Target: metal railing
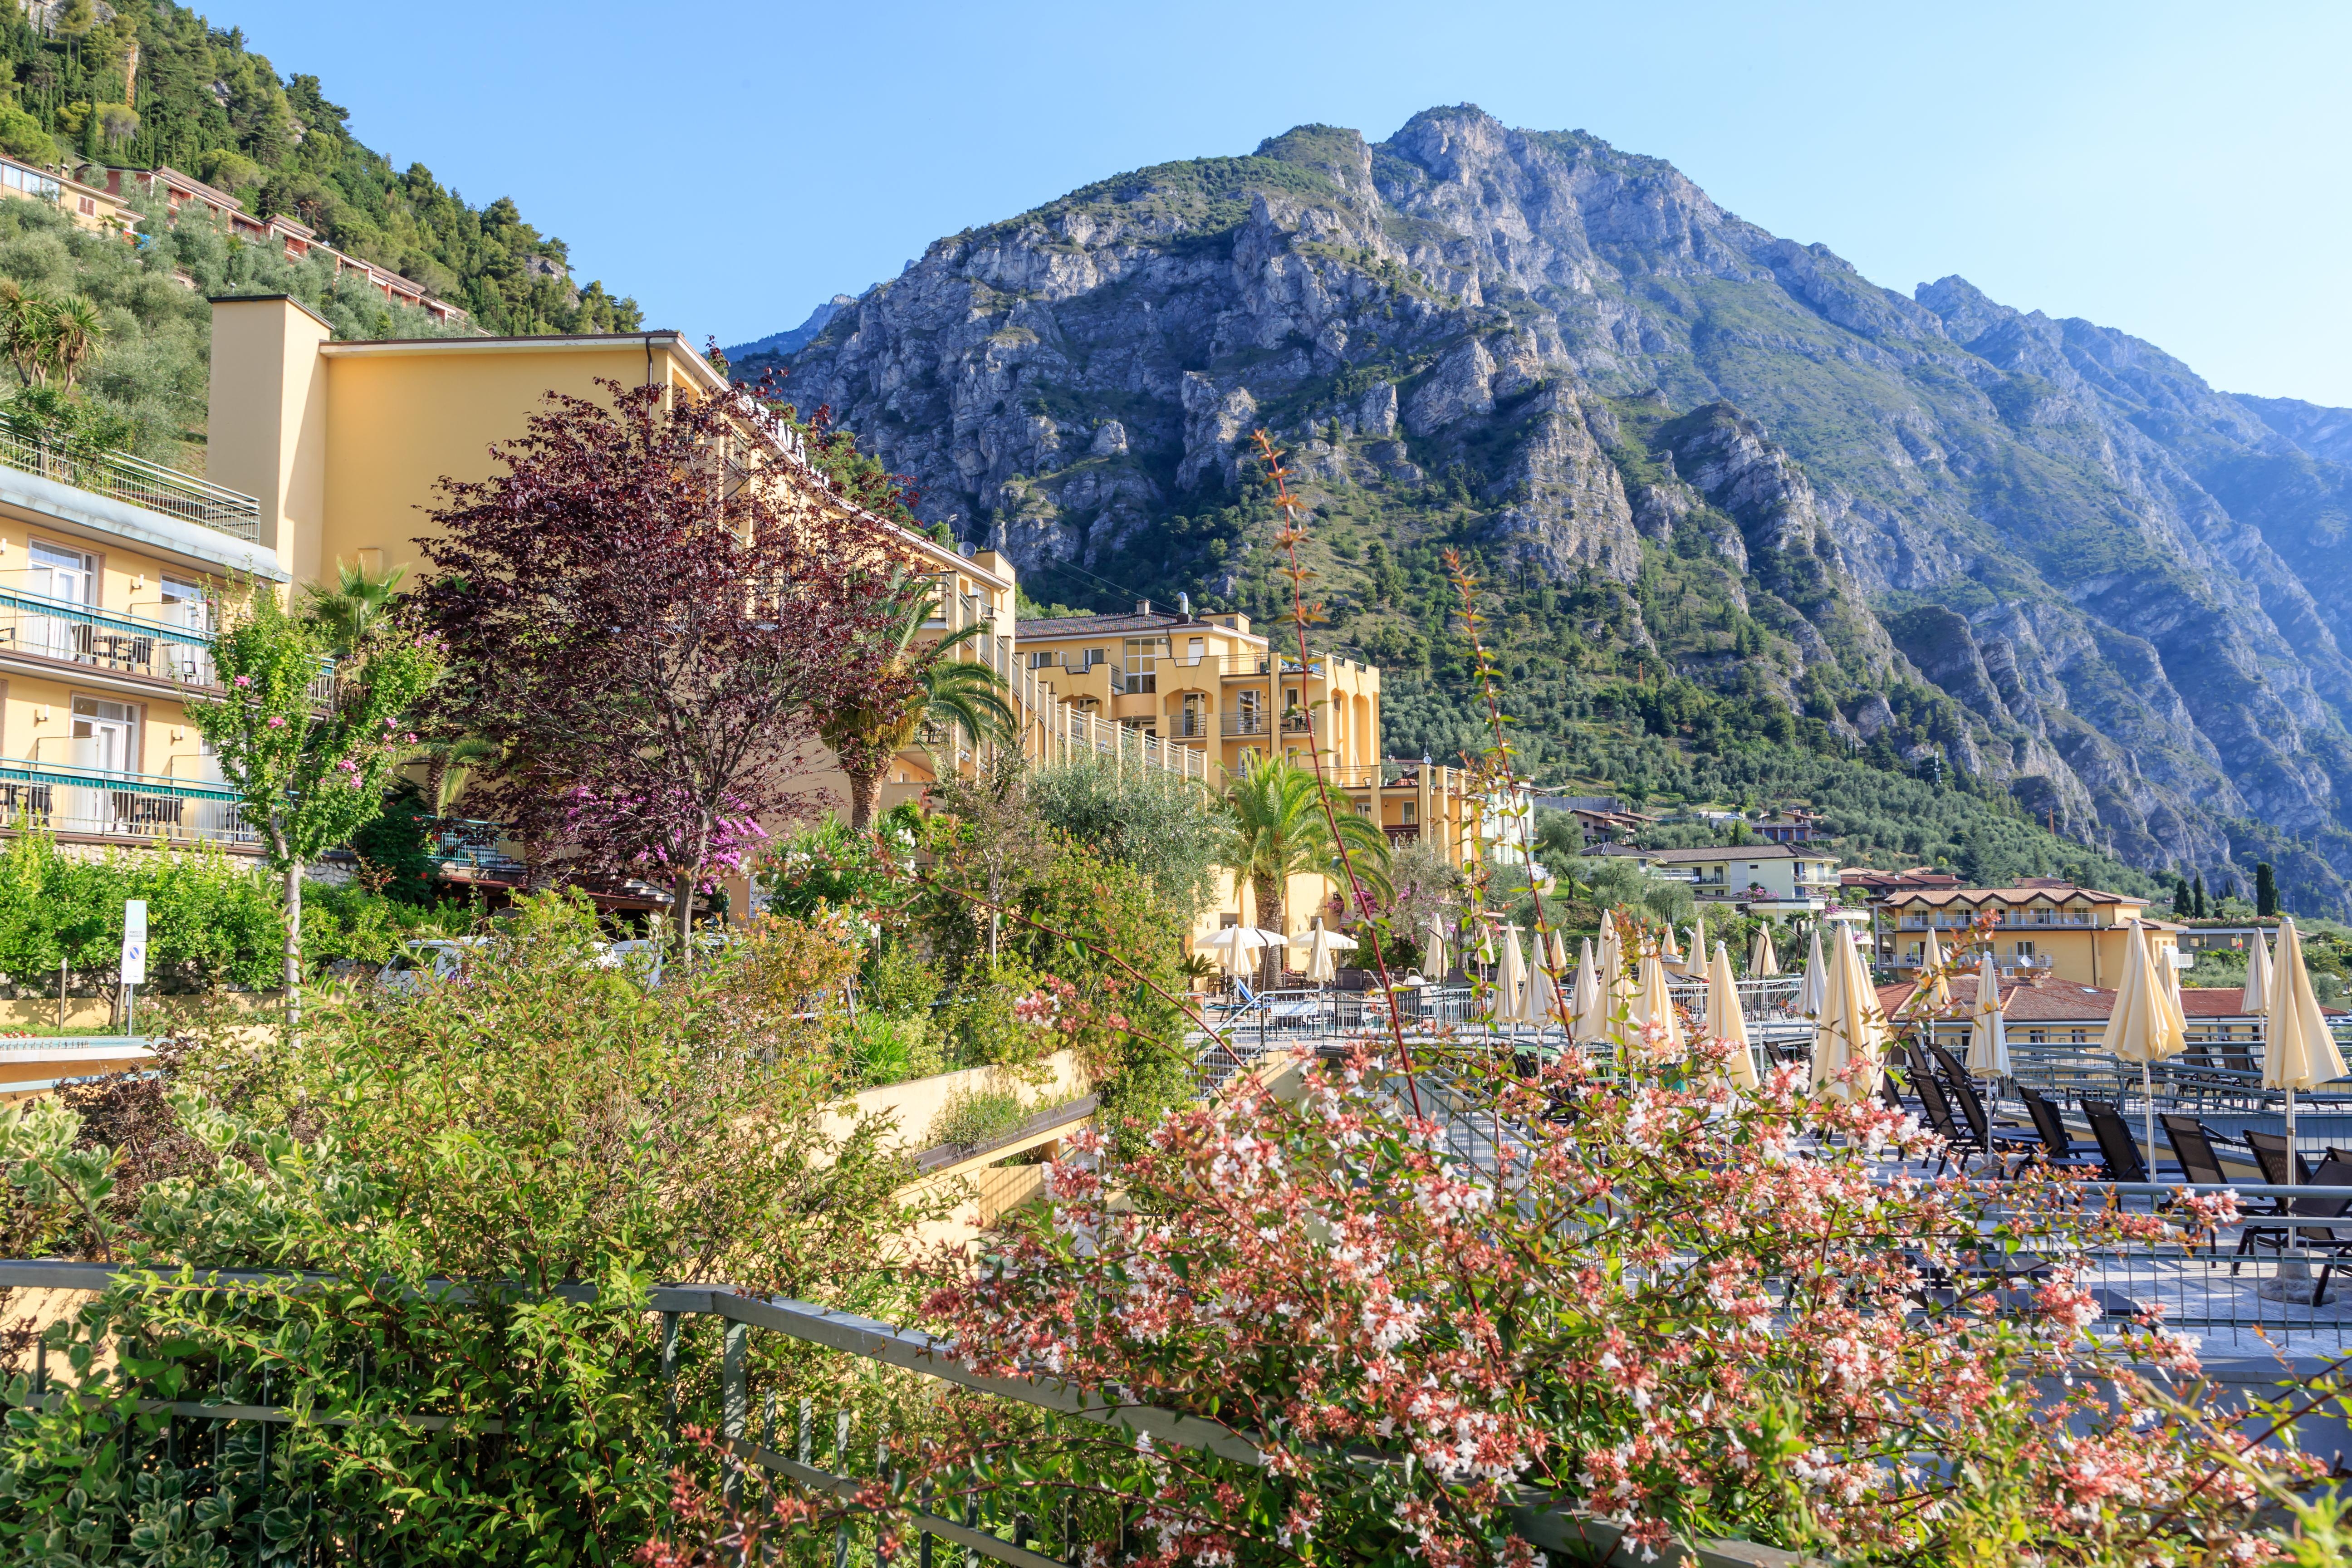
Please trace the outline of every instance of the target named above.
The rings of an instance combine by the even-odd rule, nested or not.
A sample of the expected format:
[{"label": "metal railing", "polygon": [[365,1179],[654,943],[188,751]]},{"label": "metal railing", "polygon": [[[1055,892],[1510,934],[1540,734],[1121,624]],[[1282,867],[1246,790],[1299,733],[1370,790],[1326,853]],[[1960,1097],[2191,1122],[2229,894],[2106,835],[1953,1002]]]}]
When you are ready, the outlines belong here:
[{"label": "metal railing", "polygon": [[54,833],[126,838],[169,845],[209,844],[242,847],[257,847],[261,837],[246,823],[237,794],[221,785],[14,759],[0,759],[0,826],[37,826]]},{"label": "metal railing", "polygon": [[[19,591],[0,589],[0,654],[41,658],[101,671],[197,687],[216,688],[220,683],[212,651],[214,634],[209,628],[149,619]],[[334,660],[322,657],[320,671],[308,688],[311,699],[321,706],[332,700]]]},{"label": "metal railing", "polygon": [[119,451],[76,453],[0,429],[0,465],[100,494],[110,495],[153,511],[181,519],[248,542],[257,542],[259,531],[258,500]]},{"label": "metal railing", "polygon": [[0,653],[51,659],[118,673],[200,686],[216,685],[208,630],[103,611],[67,601],[0,589]]},{"label": "metal railing", "polygon": [[1311,715],[1302,710],[1291,710],[1277,717],[1262,712],[1244,710],[1221,715],[1221,732],[1228,737],[1266,736],[1277,733],[1287,735],[1306,735],[1312,732]]},{"label": "metal railing", "polygon": [[[958,1504],[926,1489],[905,1510],[919,1564],[933,1563],[935,1541],[1011,1568],[1072,1568],[1109,1556],[1132,1536],[1120,1489],[1144,1497],[1158,1486],[1150,1447],[1177,1446],[1248,1468],[1266,1463],[1252,1431],[1072,1383],[1042,1370],[990,1377],[966,1369],[952,1341],[793,1300],[751,1296],[734,1285],[695,1283],[652,1287],[644,1306],[657,1316],[667,1427],[672,1443],[692,1415],[715,1416],[718,1439],[736,1460],[852,1505],[878,1485],[896,1489],[902,1462],[918,1450],[923,1433],[897,1426],[887,1396],[860,1410],[854,1391],[888,1371],[908,1373],[1028,1407],[1048,1438],[1116,1430],[1137,1451],[1133,1467],[1107,1495],[993,1468],[934,1479],[933,1488],[966,1483]],[[189,1473],[190,1495],[253,1500],[231,1511],[230,1545],[260,1560],[272,1543],[288,1562],[287,1541],[310,1530],[347,1549],[335,1561],[380,1561],[378,1536],[392,1515],[289,1519],[267,1537],[273,1495],[294,1500],[315,1478],[272,1468],[272,1431],[299,1423],[338,1427],[369,1425],[446,1435],[454,1442],[503,1436],[508,1420],[476,1413],[388,1412],[369,1393],[366,1359],[342,1369],[349,1397],[314,1396],[300,1407],[272,1403],[270,1374],[223,1364],[183,1392],[191,1397],[137,1401],[159,1430],[145,1436],[158,1457]],[[833,1409],[759,1386],[751,1334],[768,1331],[860,1363]],[[1511,1520],[1515,1532],[1554,1553],[1613,1552],[1622,1537],[1617,1526],[1560,1507],[1555,1495],[1528,1489]],[[0,1289],[103,1291],[118,1272],[112,1264],[44,1259],[0,1259]],[[1788,1554],[1744,1542],[1699,1540],[1687,1552],[1701,1568],[1769,1568]],[[208,1270],[205,1285],[246,1294],[276,1287],[297,1294],[329,1276]],[[419,1292],[463,1309],[495,1292],[501,1300],[527,1299],[519,1283],[487,1289],[472,1282],[428,1279]],[[37,1342],[21,1404],[38,1409],[59,1405],[44,1342]],[[852,1561],[851,1525],[843,1519],[831,1543],[835,1568]],[[545,1295],[581,1303],[597,1300],[593,1285],[559,1285]],[[689,1375],[689,1365],[716,1363],[715,1388]],[[211,1442],[182,1440],[182,1424],[212,1427]]]}]

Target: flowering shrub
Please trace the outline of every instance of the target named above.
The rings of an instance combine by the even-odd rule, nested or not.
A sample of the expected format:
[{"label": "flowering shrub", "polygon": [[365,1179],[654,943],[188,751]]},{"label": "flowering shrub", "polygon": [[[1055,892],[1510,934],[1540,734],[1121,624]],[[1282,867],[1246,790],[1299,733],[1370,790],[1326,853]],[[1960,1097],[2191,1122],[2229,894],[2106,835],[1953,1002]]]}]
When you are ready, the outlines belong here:
[{"label": "flowering shrub", "polygon": [[[943,1259],[927,1306],[978,1373],[1040,1372],[1213,1421],[1258,1445],[1265,1462],[1254,1472],[1179,1450],[1157,1455],[1136,1562],[1170,1565],[1286,1556],[1526,1562],[1507,1510],[1533,1500],[1609,1521],[1650,1552],[1675,1537],[1743,1536],[1854,1561],[1968,1561],[2004,1542],[2053,1563],[2262,1560],[2279,1550],[2252,1511],[2320,1470],[2308,1458],[2252,1450],[2179,1390],[2198,1369],[2194,1343],[2147,1317],[2115,1318],[2085,1277],[2085,1249],[2101,1243],[2192,1238],[2230,1214],[2204,1201],[2163,1215],[2072,1212],[2052,1184],[1873,1177],[1874,1157],[1925,1153],[1933,1141],[1907,1115],[1806,1093],[1802,1068],[1780,1068],[1752,1095],[1720,1081],[1721,1043],[1696,1041],[1684,1070],[1599,1071],[1570,1055],[1526,1078],[1455,1061],[1456,1106],[1442,1116],[1370,1054],[1306,1068],[1288,1098],[1255,1087],[1171,1117],[1110,1182],[1093,1142],[1052,1167],[1050,1205],[1010,1217],[978,1270]],[[1466,1156],[1465,1125],[1504,1131],[1497,1154]]]}]

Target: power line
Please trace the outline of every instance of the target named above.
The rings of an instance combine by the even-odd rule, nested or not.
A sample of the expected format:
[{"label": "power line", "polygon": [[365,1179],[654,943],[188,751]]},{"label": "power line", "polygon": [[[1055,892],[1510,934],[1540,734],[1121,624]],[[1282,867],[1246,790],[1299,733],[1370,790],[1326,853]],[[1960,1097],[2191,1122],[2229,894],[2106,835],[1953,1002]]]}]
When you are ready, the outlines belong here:
[{"label": "power line", "polygon": [[1049,556],[1045,563],[1049,567],[1060,570],[1078,579],[1090,579],[1094,583],[1133,600],[1139,600],[1146,597],[1130,587],[1115,582],[1071,563]]}]

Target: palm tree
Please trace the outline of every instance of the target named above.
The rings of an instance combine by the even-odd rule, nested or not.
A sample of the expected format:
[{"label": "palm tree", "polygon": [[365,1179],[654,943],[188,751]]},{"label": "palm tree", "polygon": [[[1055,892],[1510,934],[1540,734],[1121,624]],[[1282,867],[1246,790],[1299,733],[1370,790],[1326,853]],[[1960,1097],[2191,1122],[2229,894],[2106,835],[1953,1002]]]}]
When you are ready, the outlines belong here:
[{"label": "palm tree", "polygon": [[[1221,804],[1226,832],[1223,864],[1252,889],[1260,926],[1281,931],[1288,879],[1309,872],[1325,875],[1344,889],[1349,868],[1360,885],[1385,899],[1389,896],[1387,837],[1374,823],[1360,816],[1344,795],[1321,782],[1313,771],[1283,759],[1249,757],[1229,779]],[[1264,979],[1270,985],[1278,973],[1279,950],[1268,949]],[[1341,866],[1341,849],[1345,849],[1349,865]]]},{"label": "palm tree", "polygon": [[446,818],[454,798],[475,766],[501,760],[506,750],[500,742],[480,736],[468,735],[427,742],[419,752],[426,766],[425,795],[436,817]]},{"label": "palm tree", "polygon": [[64,390],[70,394],[84,365],[100,353],[106,335],[106,326],[96,306],[84,296],[71,294],[54,306],[49,324],[50,338],[47,357],[51,367],[62,381]]},{"label": "palm tree", "polygon": [[915,637],[940,609],[929,581],[910,578],[901,584],[898,616],[883,630],[876,654],[884,669],[869,700],[847,702],[820,716],[819,737],[835,751],[850,784],[850,827],[860,832],[871,826],[882,775],[895,755],[929,730],[942,732],[959,726],[975,740],[1010,743],[1017,734],[1018,718],[1003,695],[1009,688],[1004,677],[985,663],[954,658],[956,651],[987,632],[975,623],[924,647],[915,647]]},{"label": "palm tree", "polygon": [[45,296],[25,290],[12,280],[0,280],[0,343],[26,387],[46,386],[50,367],[49,350],[56,337],[57,306]]},{"label": "palm tree", "polygon": [[337,585],[331,589],[315,582],[304,584],[307,617],[320,629],[331,652],[341,660],[355,658],[397,599],[397,585],[404,575],[405,566],[394,566],[379,577],[371,575],[363,563],[348,567],[337,559]]}]

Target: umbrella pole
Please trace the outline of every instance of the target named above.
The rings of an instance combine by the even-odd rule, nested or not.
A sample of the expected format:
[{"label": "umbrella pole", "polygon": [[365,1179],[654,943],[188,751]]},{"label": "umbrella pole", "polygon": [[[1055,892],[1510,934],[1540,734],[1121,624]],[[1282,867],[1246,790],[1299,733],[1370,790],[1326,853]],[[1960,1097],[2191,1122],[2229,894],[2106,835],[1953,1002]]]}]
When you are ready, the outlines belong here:
[{"label": "umbrella pole", "polygon": [[2151,1069],[2148,1062],[2142,1060],[2143,1093],[2146,1142],[2149,1170],[2153,1172],[2156,1161],[2155,1114],[2153,1107]]},{"label": "umbrella pole", "polygon": [[2299,1162],[2295,1147],[2296,1129],[2295,1091],[2291,1086],[2284,1090],[2284,1129],[2287,1146],[2285,1166],[2285,1184],[2292,1186],[2296,1184]]}]

